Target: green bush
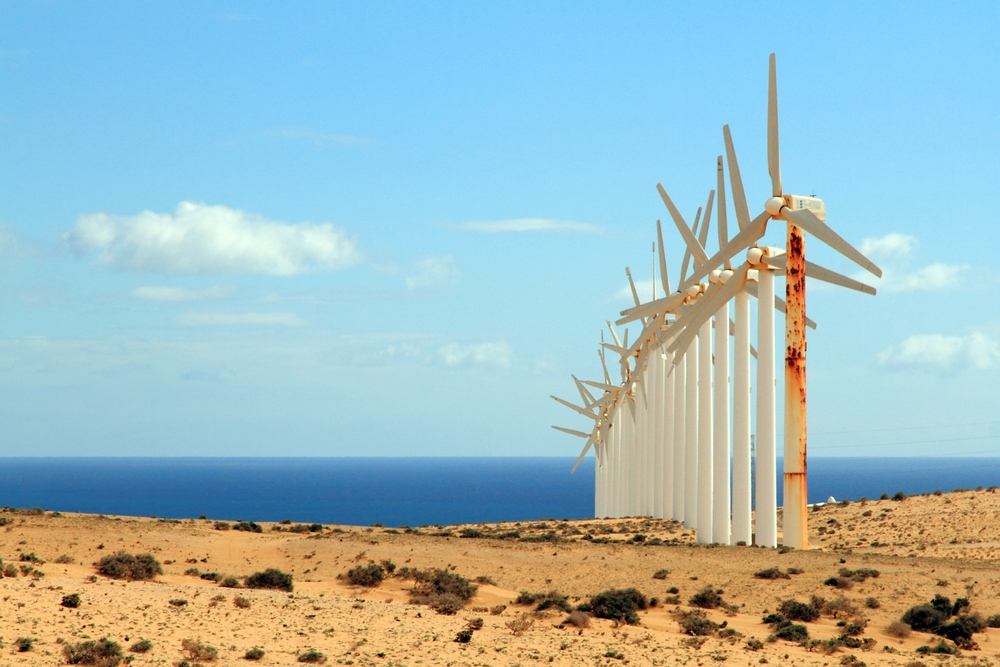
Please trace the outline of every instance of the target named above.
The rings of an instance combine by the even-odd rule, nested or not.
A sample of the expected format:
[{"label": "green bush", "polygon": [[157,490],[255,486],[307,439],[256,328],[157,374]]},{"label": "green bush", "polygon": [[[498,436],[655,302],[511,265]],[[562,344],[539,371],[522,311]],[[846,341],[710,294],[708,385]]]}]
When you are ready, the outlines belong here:
[{"label": "green bush", "polygon": [[669,574],[669,570],[665,569],[661,569],[656,571],[653,575],[653,579],[661,580],[666,579]]},{"label": "green bush", "polygon": [[820,611],[814,607],[808,604],[789,599],[781,602],[778,608],[778,612],[786,619],[791,620],[797,620],[807,622],[815,621],[820,615]]},{"label": "green bush", "polygon": [[231,527],[233,530],[257,533],[262,533],[263,531],[262,527],[258,524],[252,521],[248,522],[240,521]]},{"label": "green bush", "polygon": [[805,625],[795,624],[786,621],[783,623],[779,624],[776,630],[775,637],[779,639],[797,642],[808,639],[808,631]]},{"label": "green bush", "polygon": [[707,609],[714,609],[724,605],[724,602],[721,596],[721,591],[716,590],[711,586],[707,586],[688,600],[691,606]]},{"label": "green bush", "polygon": [[71,645],[66,643],[63,648],[64,656],[67,664],[98,665],[102,667],[116,667],[123,659],[121,645],[102,637],[99,641],[88,640]]},{"label": "green bush", "polygon": [[682,633],[692,636],[706,636],[715,634],[723,626],[703,617],[689,616],[678,620]]},{"label": "green bush", "polygon": [[457,633],[454,641],[458,643],[468,643],[472,638],[474,632],[470,629],[463,629]]},{"label": "green bush", "polygon": [[481,530],[473,528],[463,528],[459,533],[459,538],[483,538],[487,535]]},{"label": "green bush", "polygon": [[909,625],[914,631],[930,632],[944,623],[948,619],[948,614],[940,609],[928,604],[922,604],[911,607],[902,617],[902,621]]},{"label": "green bush", "polygon": [[555,591],[551,591],[539,601],[535,611],[538,612],[553,608],[568,612],[572,610],[572,607],[565,596]]},{"label": "green bush", "polygon": [[130,652],[137,653],[146,653],[151,650],[153,645],[151,641],[147,639],[140,639],[132,644],[129,649]]},{"label": "green bush", "polygon": [[250,661],[257,661],[263,658],[265,654],[264,650],[259,647],[254,647],[245,651],[244,659]]},{"label": "green bush", "polygon": [[293,592],[293,579],[292,575],[283,572],[275,568],[269,568],[264,571],[255,573],[246,578],[245,584],[247,588],[282,590],[288,592]]},{"label": "green bush", "polygon": [[366,565],[360,565],[353,568],[348,571],[346,577],[351,585],[367,587],[378,587],[387,574],[383,566],[373,562]]},{"label": "green bush", "polygon": [[753,575],[759,579],[771,580],[780,579],[790,579],[790,575],[784,571],[776,567],[772,567],[757,572]]},{"label": "green bush", "polygon": [[603,618],[625,623],[631,625],[639,625],[639,618],[636,611],[647,608],[648,604],[647,597],[634,588],[626,589],[608,589],[591,598],[590,602],[592,615]]},{"label": "green bush", "polygon": [[406,570],[406,576],[413,579],[415,584],[410,593],[411,603],[428,605],[438,613],[446,615],[453,615],[462,609],[467,601],[473,597],[478,588],[462,576],[443,569],[423,570]]},{"label": "green bush", "polygon": [[326,657],[323,653],[311,648],[306,651],[298,655],[297,660],[303,663],[310,663],[321,664],[327,661]]},{"label": "green bush", "polygon": [[222,579],[218,584],[222,587],[229,588],[240,588],[240,582],[236,577],[230,576]]},{"label": "green bush", "polygon": [[72,593],[63,596],[60,604],[64,607],[69,608],[79,608],[81,601],[80,595],[76,593]]},{"label": "green bush", "polygon": [[142,580],[152,579],[157,575],[164,574],[161,565],[154,556],[148,553],[135,556],[124,551],[120,551],[115,554],[108,555],[99,560],[96,564],[97,571],[104,576],[117,579]]},{"label": "green bush", "polygon": [[20,637],[15,640],[15,645],[19,652],[28,652],[33,650],[34,644],[34,639],[29,637]]}]

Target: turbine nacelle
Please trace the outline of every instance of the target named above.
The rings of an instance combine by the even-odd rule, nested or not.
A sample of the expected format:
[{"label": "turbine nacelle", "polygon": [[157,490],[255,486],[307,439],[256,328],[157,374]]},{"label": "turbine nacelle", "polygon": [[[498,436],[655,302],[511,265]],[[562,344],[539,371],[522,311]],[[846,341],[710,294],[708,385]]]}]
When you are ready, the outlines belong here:
[{"label": "turbine nacelle", "polygon": [[781,210],[786,207],[792,211],[799,211],[806,210],[810,212],[819,220],[825,222],[826,218],[826,211],[824,202],[820,198],[792,195],[784,195],[769,198],[765,203],[765,209],[773,218],[782,218]]}]

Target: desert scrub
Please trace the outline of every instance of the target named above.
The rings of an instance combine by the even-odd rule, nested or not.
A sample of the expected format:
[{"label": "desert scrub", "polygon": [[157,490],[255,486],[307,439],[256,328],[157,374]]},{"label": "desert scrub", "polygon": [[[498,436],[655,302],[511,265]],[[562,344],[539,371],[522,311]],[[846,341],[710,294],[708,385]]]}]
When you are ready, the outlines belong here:
[{"label": "desert scrub", "polygon": [[247,650],[244,655],[244,659],[250,661],[258,661],[262,659],[265,654],[263,649],[256,646],[252,648]]},{"label": "desert scrub", "polygon": [[64,607],[69,608],[79,608],[81,601],[80,595],[76,593],[72,594],[68,594],[63,596],[60,604]]},{"label": "desert scrub", "polygon": [[252,521],[248,522],[240,521],[231,527],[233,530],[257,533],[262,533],[263,531],[262,527],[258,524]]},{"label": "desert scrub", "polygon": [[45,561],[40,558],[33,552],[26,554],[21,552],[19,559],[22,562],[28,562],[40,565],[45,564]]},{"label": "desert scrub", "polygon": [[715,609],[719,607],[726,607],[725,603],[721,596],[723,590],[718,590],[709,585],[705,587],[699,592],[690,598],[689,603],[692,606],[705,609]]},{"label": "desert scrub", "polygon": [[460,611],[475,594],[477,587],[462,576],[443,569],[421,570],[406,570],[406,577],[414,580],[414,586],[409,592],[411,603],[427,605],[440,614],[452,615]]},{"label": "desert scrub", "polygon": [[489,611],[491,615],[501,615],[506,609],[506,605],[501,604],[490,607]]},{"label": "desert scrub", "polygon": [[327,661],[327,657],[323,653],[311,648],[297,656],[297,662],[308,663],[322,664]]},{"label": "desert scrub", "polygon": [[77,561],[71,556],[65,554],[58,557],[54,562],[58,564],[73,564]]},{"label": "desert scrub", "polygon": [[472,639],[473,633],[472,629],[465,628],[467,629],[460,630],[455,637],[454,641],[458,643],[468,643]]},{"label": "desert scrub", "polygon": [[367,587],[375,587],[379,586],[386,576],[385,568],[380,564],[371,562],[366,565],[360,565],[349,570],[344,577],[353,585]]},{"label": "desert scrub", "polygon": [[669,570],[665,569],[660,569],[653,574],[653,578],[658,580],[662,580],[666,579],[669,574]]},{"label": "desert scrub", "polygon": [[704,611],[699,614],[690,614],[682,615],[678,622],[682,633],[691,636],[707,636],[714,635],[721,628],[725,627],[725,623],[721,624],[712,621],[704,616]]},{"label": "desert scrub", "polygon": [[17,648],[18,652],[28,652],[33,650],[34,644],[34,639],[30,637],[20,637],[16,639],[14,643]]},{"label": "desert scrub", "polygon": [[511,631],[514,636],[521,636],[534,625],[535,619],[530,617],[527,613],[522,613],[517,617],[509,621],[505,625]]},{"label": "desert scrub", "polygon": [[572,607],[565,596],[561,594],[557,591],[553,590],[540,599],[534,611],[539,612],[549,609],[557,609],[561,611],[568,612],[572,610]]},{"label": "desert scrub", "polygon": [[249,599],[241,596],[236,596],[233,600],[234,606],[241,609],[247,609],[251,607],[251,603]]},{"label": "desert scrub", "polygon": [[121,645],[106,638],[95,641],[89,640],[72,644],[66,644],[63,648],[63,653],[67,664],[74,664],[97,665],[101,667],[115,667],[123,660]]},{"label": "desert scrub", "polygon": [[255,573],[246,578],[245,584],[247,588],[282,590],[288,592],[293,592],[293,586],[292,575],[283,572],[275,568],[269,568],[264,571]]},{"label": "desert scrub", "polygon": [[585,612],[578,610],[573,610],[563,622],[564,625],[568,625],[579,628],[588,628],[590,625],[590,616]]},{"label": "desert scrub", "polygon": [[591,598],[590,603],[591,612],[593,616],[631,625],[639,625],[638,610],[646,609],[648,605],[647,597],[634,588],[626,589],[608,589]]},{"label": "desert scrub", "polygon": [[161,563],[150,553],[133,555],[123,551],[118,552],[101,558],[95,565],[99,574],[115,579],[144,580],[152,579],[157,575],[163,574]]},{"label": "desert scrub", "polygon": [[203,643],[199,640],[189,639],[184,639],[182,642],[182,648],[188,655],[191,660],[197,662],[209,662],[217,660],[218,656],[218,650],[213,646]]},{"label": "desert scrub", "polygon": [[754,573],[755,578],[768,580],[783,579],[790,579],[790,574],[776,567],[771,567]]},{"label": "desert scrub", "polygon": [[135,653],[144,654],[151,650],[153,645],[151,641],[147,639],[141,638],[129,647],[129,651]]},{"label": "desert scrub", "polygon": [[215,521],[214,524],[214,529],[216,530],[223,531],[230,530],[231,527],[229,523],[224,521]]},{"label": "desert scrub", "polygon": [[240,584],[239,580],[235,577],[229,576],[222,579],[219,583],[220,587],[231,588],[239,588]]},{"label": "desert scrub", "polygon": [[186,606],[188,603],[188,599],[178,598],[169,600],[170,605],[178,608]]},{"label": "desert scrub", "polygon": [[784,619],[811,622],[817,620],[820,616],[820,611],[812,605],[796,601],[791,598],[780,603],[778,608],[778,612]]}]

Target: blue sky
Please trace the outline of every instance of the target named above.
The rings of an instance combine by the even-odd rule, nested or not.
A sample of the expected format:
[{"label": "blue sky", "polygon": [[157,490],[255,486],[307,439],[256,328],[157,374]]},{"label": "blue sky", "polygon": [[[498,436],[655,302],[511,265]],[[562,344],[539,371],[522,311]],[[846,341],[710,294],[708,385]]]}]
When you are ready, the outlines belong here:
[{"label": "blue sky", "polygon": [[[599,377],[596,349],[603,322],[626,306],[624,266],[648,284],[656,219],[669,220],[654,186],[661,181],[689,219],[713,187],[724,122],[732,128],[751,209],[759,211],[769,192],[765,153],[767,56],[777,52],[784,190],[823,197],[832,227],[887,269],[876,298],[811,283],[809,367],[811,451],[814,455],[1000,454],[1000,304],[991,260],[1000,246],[993,215],[998,185],[998,9],[981,4],[784,5],[625,3],[50,3],[0,2],[0,409],[5,455],[571,455],[580,443],[548,425],[583,426],[547,395],[574,395],[570,376]],[[809,259],[853,275],[853,266],[811,240]],[[668,262],[674,283],[683,247],[676,231],[667,227]],[[775,226],[765,239],[779,245],[783,232]]]}]

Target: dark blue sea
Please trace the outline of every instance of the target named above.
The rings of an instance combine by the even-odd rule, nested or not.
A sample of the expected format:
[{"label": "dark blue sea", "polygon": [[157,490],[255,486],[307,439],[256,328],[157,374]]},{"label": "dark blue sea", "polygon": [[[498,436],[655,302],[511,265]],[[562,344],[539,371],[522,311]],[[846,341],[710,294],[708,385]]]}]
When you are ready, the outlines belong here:
[{"label": "dark blue sea", "polygon": [[[585,460],[575,474],[570,475],[573,457],[530,457],[490,458],[430,457],[420,458],[0,458],[0,505],[65,511],[191,519],[203,515],[213,519],[306,522],[398,526],[592,517],[594,459]],[[899,491],[909,494],[1000,485],[1000,458],[816,458],[809,460],[809,502],[877,497]]]}]

